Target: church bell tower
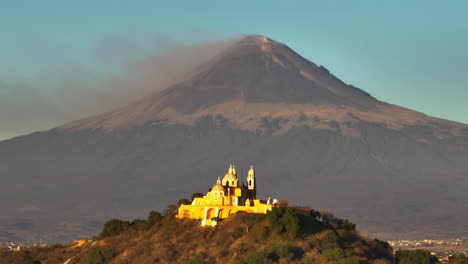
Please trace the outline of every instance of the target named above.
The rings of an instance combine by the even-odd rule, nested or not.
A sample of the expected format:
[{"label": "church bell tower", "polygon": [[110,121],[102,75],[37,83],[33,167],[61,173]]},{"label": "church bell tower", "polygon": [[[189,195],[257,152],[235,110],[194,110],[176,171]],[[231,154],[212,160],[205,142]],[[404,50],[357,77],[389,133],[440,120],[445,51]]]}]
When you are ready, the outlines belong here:
[{"label": "church bell tower", "polygon": [[255,188],[255,172],[252,165],[251,166],[251,167],[248,173],[247,181],[248,185],[248,189],[250,190],[254,190]]},{"label": "church bell tower", "polygon": [[256,185],[255,172],[253,167],[251,164],[251,167],[249,171],[248,170],[247,183],[247,195],[248,199],[252,200],[256,199]]}]

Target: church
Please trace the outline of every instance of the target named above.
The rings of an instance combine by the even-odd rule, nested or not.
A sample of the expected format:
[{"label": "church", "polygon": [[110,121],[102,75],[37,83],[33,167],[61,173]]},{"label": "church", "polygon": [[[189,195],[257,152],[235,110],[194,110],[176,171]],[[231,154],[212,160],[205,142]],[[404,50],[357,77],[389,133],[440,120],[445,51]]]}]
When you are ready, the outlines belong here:
[{"label": "church", "polygon": [[242,211],[250,213],[254,213],[265,214],[275,206],[276,202],[272,202],[269,198],[267,202],[256,198],[256,183],[255,172],[252,165],[249,171],[246,180],[247,185],[240,186],[235,165],[230,165],[227,173],[222,180],[218,177],[216,184],[209,190],[206,196],[194,198],[191,205],[180,205],[177,216],[179,218],[202,219],[201,226],[216,226],[219,219],[224,219],[237,212]]}]

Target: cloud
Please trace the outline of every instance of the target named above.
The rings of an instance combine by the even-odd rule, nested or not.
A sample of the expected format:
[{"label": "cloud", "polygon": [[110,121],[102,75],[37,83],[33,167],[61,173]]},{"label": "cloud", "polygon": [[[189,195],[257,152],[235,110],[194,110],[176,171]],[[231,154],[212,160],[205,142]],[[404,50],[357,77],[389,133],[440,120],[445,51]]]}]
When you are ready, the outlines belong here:
[{"label": "cloud", "polygon": [[45,65],[33,74],[23,76],[20,72],[13,76],[0,76],[0,140],[35,131],[49,129],[67,122],[108,111],[126,105],[166,87],[171,83],[181,78],[196,67],[212,58],[232,42],[232,40],[217,40],[217,36],[199,37],[194,40],[178,40],[156,33],[149,38],[138,39],[120,35],[105,36],[93,45],[92,52],[87,53],[84,59],[77,59],[73,52],[57,51],[58,57],[51,49],[35,47],[31,50],[43,52],[35,57],[39,59],[31,63]]}]

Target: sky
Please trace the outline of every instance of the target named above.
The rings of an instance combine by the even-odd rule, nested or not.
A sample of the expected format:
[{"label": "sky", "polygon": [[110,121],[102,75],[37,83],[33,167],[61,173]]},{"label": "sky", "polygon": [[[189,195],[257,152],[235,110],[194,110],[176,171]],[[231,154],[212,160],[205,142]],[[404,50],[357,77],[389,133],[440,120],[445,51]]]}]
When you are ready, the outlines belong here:
[{"label": "sky", "polygon": [[468,123],[468,0],[440,1],[399,1],[356,0],[352,1],[240,1],[177,1],[123,1],[115,0],[92,1],[88,0],[74,1],[53,0],[29,1],[18,0],[14,1],[0,0],[0,140],[40,130],[45,130],[72,120],[105,111],[138,97],[146,84],[137,83],[146,67],[156,63],[160,70],[160,85],[166,81],[166,67],[184,68],[183,61],[187,56],[194,63],[211,54],[205,50],[191,48],[236,37],[245,34],[260,34],[286,44],[307,59],[324,66],[345,82],[361,88],[380,100],[410,108],[432,116]]}]

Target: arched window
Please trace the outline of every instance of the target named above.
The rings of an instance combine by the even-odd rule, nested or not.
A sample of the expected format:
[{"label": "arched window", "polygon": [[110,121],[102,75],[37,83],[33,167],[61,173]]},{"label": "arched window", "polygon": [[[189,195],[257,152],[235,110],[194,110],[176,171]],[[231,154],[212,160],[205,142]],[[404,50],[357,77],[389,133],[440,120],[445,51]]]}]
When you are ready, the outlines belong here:
[{"label": "arched window", "polygon": [[249,186],[253,185],[252,184],[252,180],[249,180]]}]

